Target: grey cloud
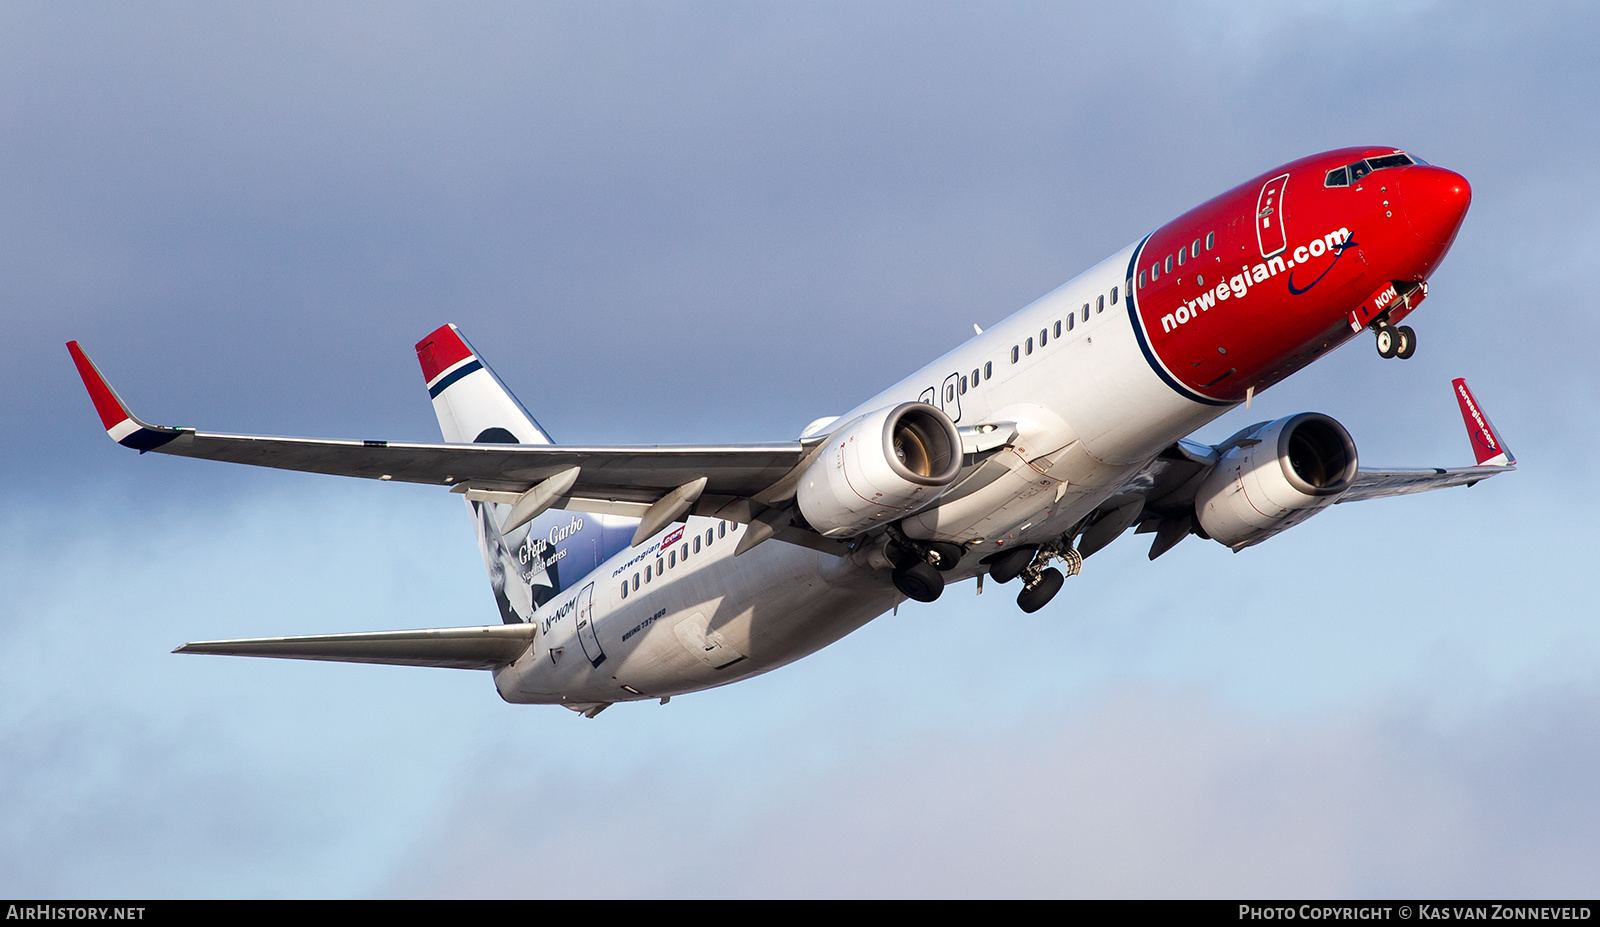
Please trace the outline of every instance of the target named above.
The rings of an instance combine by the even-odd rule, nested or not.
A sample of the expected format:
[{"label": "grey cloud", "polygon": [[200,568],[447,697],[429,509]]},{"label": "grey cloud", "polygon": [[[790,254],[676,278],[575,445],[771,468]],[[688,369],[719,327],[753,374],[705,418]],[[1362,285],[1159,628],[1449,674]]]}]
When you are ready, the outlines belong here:
[{"label": "grey cloud", "polygon": [[861,744],[825,771],[796,775],[770,770],[759,787],[729,790],[702,770],[650,770],[601,784],[552,775],[518,782],[518,789],[547,798],[535,815],[489,818],[463,803],[386,889],[400,894],[527,896],[790,896],[1541,897],[1582,895],[1591,889],[1600,795],[1584,771],[1595,763],[1600,704],[1593,689],[1539,692],[1502,705],[1465,727],[1441,726],[1411,705],[1377,706],[1344,715],[1269,721],[1225,708],[1197,692],[1122,688],[1066,713],[1012,720],[987,734],[968,729],[875,749]]}]

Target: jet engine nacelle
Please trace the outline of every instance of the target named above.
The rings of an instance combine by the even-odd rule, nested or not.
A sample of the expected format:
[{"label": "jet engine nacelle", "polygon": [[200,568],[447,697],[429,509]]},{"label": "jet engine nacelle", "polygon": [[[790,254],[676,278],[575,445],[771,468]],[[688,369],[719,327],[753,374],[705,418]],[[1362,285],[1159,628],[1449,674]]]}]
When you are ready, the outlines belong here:
[{"label": "jet engine nacelle", "polygon": [[1206,535],[1237,551],[1261,542],[1335,503],[1353,482],[1358,466],[1356,447],[1347,430],[1333,418],[1317,413],[1303,413],[1260,425],[1235,440],[1197,491],[1194,503],[1199,523]]},{"label": "jet engine nacelle", "polygon": [[956,480],[962,461],[962,442],[955,425],[944,412],[927,403],[911,402],[871,412],[848,423],[828,437],[826,448],[806,470],[797,489],[797,503],[808,524],[827,537],[851,537],[922,508]]}]

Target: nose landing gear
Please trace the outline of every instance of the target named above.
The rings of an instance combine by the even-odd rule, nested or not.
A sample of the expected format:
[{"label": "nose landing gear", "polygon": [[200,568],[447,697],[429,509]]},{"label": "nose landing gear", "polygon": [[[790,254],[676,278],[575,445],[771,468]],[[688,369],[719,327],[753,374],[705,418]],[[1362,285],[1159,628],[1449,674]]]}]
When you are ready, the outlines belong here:
[{"label": "nose landing gear", "polygon": [[1385,322],[1375,325],[1376,346],[1380,357],[1391,358],[1409,359],[1415,352],[1417,340],[1414,330],[1409,326],[1394,326]]}]

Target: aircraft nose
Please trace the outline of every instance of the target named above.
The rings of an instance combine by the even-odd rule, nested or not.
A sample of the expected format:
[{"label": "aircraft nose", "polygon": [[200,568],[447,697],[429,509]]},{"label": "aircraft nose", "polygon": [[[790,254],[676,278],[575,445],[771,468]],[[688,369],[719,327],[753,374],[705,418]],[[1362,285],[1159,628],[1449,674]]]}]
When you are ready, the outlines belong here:
[{"label": "aircraft nose", "polygon": [[1427,242],[1447,245],[1452,243],[1471,202],[1471,186],[1463,176],[1443,168],[1419,165],[1408,168],[1397,178],[1403,214],[1414,233]]}]

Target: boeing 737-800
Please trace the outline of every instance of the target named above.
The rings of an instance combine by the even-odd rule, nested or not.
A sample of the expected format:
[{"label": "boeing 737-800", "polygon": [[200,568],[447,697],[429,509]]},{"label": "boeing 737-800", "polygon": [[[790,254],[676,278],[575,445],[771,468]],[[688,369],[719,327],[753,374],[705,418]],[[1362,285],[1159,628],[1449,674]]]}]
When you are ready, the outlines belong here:
[{"label": "boeing 737-800", "polygon": [[556,445],[452,324],[428,334],[415,348],[445,443],[328,440],[220,434],[150,425],[133,416],[75,341],[67,346],[112,439],[135,450],[329,474],[433,484],[465,497],[500,610],[499,623],[483,626],[189,643],[180,652],[483,669],[507,702],[559,704],[591,716],[617,701],[666,698],[763,673],[825,647],[906,599],[933,601],[950,581],[1023,581],[1017,604],[1029,613],[1046,605],[1084,560],[1131,528],[1153,535],[1152,560],[1192,534],[1242,551],[1336,504],[1472,483],[1514,468],[1515,461],[1461,379],[1453,386],[1478,459],[1470,468],[1361,469],[1350,433],[1334,419],[1312,411],[1250,426],[1214,447],[1186,436],[1368,329],[1383,357],[1410,357],[1418,338],[1402,321],[1418,307],[1468,208],[1472,192],[1465,178],[1396,149],[1367,147],[1325,152],[1276,168],[1185,213],[843,415],[816,420],[794,440],[758,445],[581,447]]}]

